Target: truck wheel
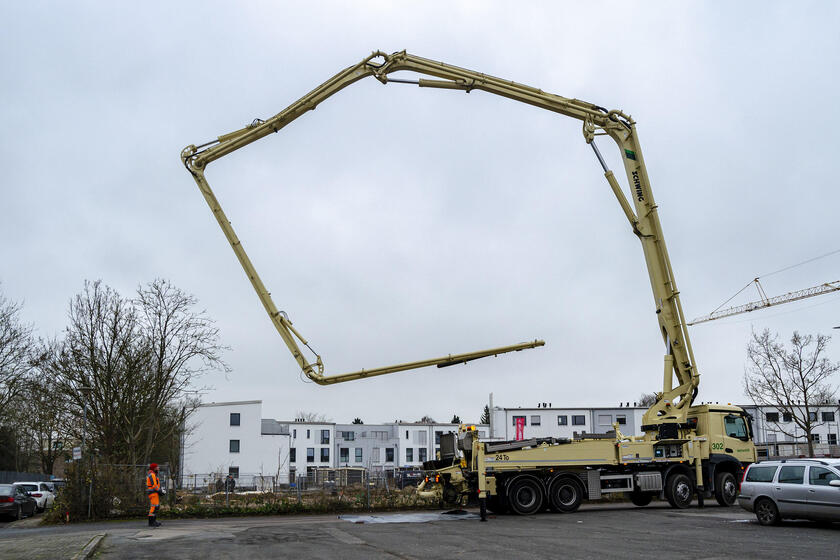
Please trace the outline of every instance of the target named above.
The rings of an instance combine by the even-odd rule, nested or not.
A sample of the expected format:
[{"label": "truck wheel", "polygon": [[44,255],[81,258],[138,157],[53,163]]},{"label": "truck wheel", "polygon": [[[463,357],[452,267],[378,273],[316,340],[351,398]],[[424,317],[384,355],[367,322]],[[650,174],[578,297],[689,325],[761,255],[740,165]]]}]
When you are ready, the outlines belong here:
[{"label": "truck wheel", "polygon": [[634,491],[629,493],[630,499],[633,504],[640,507],[646,506],[650,504],[653,498],[653,494],[649,492],[642,492]]},{"label": "truck wheel", "polygon": [[694,491],[693,485],[690,479],[687,475],[680,473],[674,473],[668,477],[665,489],[665,496],[671,506],[678,509],[684,509],[689,507],[691,503]]},{"label": "truck wheel", "polygon": [[541,486],[538,481],[530,477],[526,477],[514,481],[510,486],[507,493],[508,501],[510,507],[513,512],[519,515],[531,515],[537,513],[542,509],[544,500],[543,491]]},{"label": "truck wheel", "polygon": [[759,524],[767,526],[768,525],[777,525],[781,520],[778,509],[774,502],[768,498],[761,498],[754,504],[754,510]]},{"label": "truck wheel", "polygon": [[722,506],[728,507],[733,505],[737,499],[738,491],[736,480],[733,474],[728,472],[721,472],[716,475],[715,480],[715,497],[717,502]]},{"label": "truck wheel", "polygon": [[581,484],[574,478],[566,476],[557,478],[551,482],[549,488],[548,505],[552,512],[559,513],[567,513],[576,511],[579,507],[583,498],[583,489]]}]

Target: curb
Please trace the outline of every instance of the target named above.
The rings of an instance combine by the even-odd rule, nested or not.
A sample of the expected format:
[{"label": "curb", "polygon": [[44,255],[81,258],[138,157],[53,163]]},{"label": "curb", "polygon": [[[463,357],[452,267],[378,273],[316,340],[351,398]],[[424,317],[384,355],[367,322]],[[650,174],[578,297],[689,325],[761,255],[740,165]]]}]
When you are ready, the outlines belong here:
[{"label": "curb", "polygon": [[86,546],[82,550],[72,557],[72,560],[86,560],[90,558],[99,546],[101,542],[107,534],[99,534],[94,536],[93,536]]}]

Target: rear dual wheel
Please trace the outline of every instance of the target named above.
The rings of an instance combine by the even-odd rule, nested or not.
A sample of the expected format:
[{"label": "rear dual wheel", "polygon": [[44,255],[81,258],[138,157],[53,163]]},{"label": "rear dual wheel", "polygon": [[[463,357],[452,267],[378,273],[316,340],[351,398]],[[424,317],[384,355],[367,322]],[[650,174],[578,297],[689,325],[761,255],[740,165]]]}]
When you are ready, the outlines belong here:
[{"label": "rear dual wheel", "polygon": [[548,499],[549,508],[556,513],[568,513],[576,511],[579,507],[583,499],[583,494],[584,490],[582,484],[574,477],[564,476],[566,477],[555,478],[549,486]]},{"label": "rear dual wheel", "polygon": [[544,502],[544,492],[541,484],[537,479],[526,476],[526,477],[519,478],[510,483],[507,490],[507,501],[510,508],[513,512],[519,515],[532,515],[542,510]]}]

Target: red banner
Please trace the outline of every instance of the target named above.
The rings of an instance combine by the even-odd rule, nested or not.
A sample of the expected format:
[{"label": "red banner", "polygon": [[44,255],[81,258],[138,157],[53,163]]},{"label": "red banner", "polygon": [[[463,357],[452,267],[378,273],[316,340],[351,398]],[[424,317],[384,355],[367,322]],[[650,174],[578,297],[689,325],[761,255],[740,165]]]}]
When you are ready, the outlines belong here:
[{"label": "red banner", "polygon": [[516,417],[515,419],[516,425],[515,440],[519,441],[524,439],[525,417]]}]

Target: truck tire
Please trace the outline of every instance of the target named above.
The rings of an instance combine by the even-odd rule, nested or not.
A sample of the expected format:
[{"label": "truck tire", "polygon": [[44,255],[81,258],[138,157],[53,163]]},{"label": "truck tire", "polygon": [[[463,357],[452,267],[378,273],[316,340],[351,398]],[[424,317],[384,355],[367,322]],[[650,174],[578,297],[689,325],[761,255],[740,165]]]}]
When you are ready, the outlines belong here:
[{"label": "truck tire", "polygon": [[715,496],[716,500],[721,506],[728,507],[733,505],[736,501],[738,493],[738,486],[734,475],[729,472],[721,472],[716,474],[715,479]]},{"label": "truck tire", "polygon": [[631,491],[629,495],[631,502],[636,506],[642,507],[650,504],[653,498],[653,493],[648,492]]},{"label": "truck tire", "polygon": [[507,489],[507,499],[510,509],[515,513],[519,515],[532,515],[542,510],[544,501],[542,485],[535,479],[530,477],[523,477],[514,480]]},{"label": "truck tire", "polygon": [[690,507],[694,492],[694,487],[690,479],[686,474],[680,473],[672,473],[668,478],[665,487],[665,496],[670,505],[674,508],[683,509]]},{"label": "truck tire", "polygon": [[565,476],[563,477],[557,477],[550,483],[548,493],[548,505],[551,510],[556,513],[567,513],[576,511],[579,507],[583,499],[583,486],[573,477]]}]

